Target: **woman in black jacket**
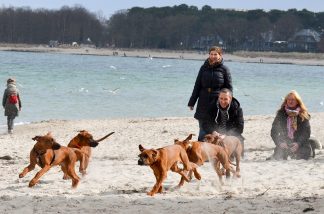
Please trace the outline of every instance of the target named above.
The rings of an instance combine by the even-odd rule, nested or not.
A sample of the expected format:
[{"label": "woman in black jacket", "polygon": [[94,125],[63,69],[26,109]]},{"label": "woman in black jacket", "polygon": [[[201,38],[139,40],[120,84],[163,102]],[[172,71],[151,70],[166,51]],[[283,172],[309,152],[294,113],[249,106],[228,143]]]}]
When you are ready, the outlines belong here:
[{"label": "woman in black jacket", "polygon": [[311,127],[309,122],[310,116],[300,96],[297,92],[293,90],[287,94],[280,108],[277,112],[276,116],[273,122],[271,132],[271,136],[276,146],[274,151],[273,158],[277,160],[287,159],[289,155],[290,157],[297,159],[309,159],[312,154],[312,150],[310,142]]},{"label": "woman in black jacket", "polygon": [[192,94],[188,103],[190,110],[193,110],[196,102],[198,100],[196,111],[194,117],[198,120],[199,124],[199,133],[198,140],[202,141],[205,134],[207,134],[202,126],[206,120],[210,120],[208,112],[209,107],[212,102],[218,99],[219,92],[223,88],[233,89],[231,75],[229,69],[223,64],[222,49],[218,47],[212,47],[209,51],[209,57],[201,67],[198,74],[194,87]]}]

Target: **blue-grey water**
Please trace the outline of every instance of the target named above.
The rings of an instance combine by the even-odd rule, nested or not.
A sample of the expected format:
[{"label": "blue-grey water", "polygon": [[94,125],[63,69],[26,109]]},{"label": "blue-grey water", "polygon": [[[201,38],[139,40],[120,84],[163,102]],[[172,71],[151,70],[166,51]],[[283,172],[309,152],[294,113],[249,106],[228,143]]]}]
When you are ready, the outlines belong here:
[{"label": "blue-grey water", "polygon": [[[0,84],[3,91],[6,86],[6,80],[9,76],[17,79],[23,106],[22,111],[15,123],[21,123],[53,119],[92,119],[138,117],[193,116],[193,112],[188,110],[187,103],[192,91],[198,70],[203,62],[194,60],[120,57],[112,56],[68,55],[64,54],[42,53],[0,52]],[[293,88],[300,93],[310,112],[324,112],[324,67],[318,66],[312,66],[276,64],[224,62],[230,69],[232,74],[234,89],[234,96],[240,101],[245,115],[266,114],[274,114],[282,101],[282,97]],[[3,116],[0,123],[5,124],[7,119]]]}]

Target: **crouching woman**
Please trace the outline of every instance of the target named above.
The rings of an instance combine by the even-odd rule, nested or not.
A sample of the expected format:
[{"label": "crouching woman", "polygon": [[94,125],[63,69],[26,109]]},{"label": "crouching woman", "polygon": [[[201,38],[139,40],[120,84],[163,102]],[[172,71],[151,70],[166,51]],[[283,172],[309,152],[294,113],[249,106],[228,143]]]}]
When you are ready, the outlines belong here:
[{"label": "crouching woman", "polygon": [[312,149],[310,139],[311,129],[309,119],[310,121],[310,116],[300,96],[297,92],[293,90],[287,94],[280,108],[277,112],[276,116],[273,122],[271,130],[271,136],[276,146],[274,150],[273,158],[277,160],[286,160],[289,156],[294,159],[304,159],[306,160],[315,155],[314,151]]}]

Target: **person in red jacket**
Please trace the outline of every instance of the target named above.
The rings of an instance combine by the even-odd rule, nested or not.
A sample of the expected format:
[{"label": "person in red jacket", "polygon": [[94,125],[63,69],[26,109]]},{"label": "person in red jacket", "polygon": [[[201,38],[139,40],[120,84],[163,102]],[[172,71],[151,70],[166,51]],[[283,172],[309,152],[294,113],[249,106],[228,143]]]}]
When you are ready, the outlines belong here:
[{"label": "person in red jacket", "polygon": [[7,87],[4,92],[2,101],[2,105],[5,111],[4,113],[7,118],[8,133],[11,134],[13,133],[14,124],[14,120],[18,115],[21,110],[22,107],[19,92],[16,86],[16,82],[13,78],[9,78],[7,81]]}]

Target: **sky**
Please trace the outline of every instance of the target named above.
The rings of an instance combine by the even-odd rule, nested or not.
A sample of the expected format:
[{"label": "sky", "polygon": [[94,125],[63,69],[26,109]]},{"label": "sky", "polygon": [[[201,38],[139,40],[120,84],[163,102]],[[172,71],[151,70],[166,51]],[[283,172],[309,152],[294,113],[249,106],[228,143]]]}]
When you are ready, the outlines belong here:
[{"label": "sky", "polygon": [[286,10],[294,8],[298,10],[306,9],[315,12],[324,12],[324,0],[189,0],[185,1],[173,0],[105,0],[0,0],[0,7],[7,7],[11,6],[16,7],[21,7],[26,6],[32,9],[44,8],[47,9],[59,9],[63,6],[68,6],[72,7],[76,5],[81,5],[89,11],[103,16],[108,18],[116,12],[125,9],[129,9],[136,6],[145,8],[152,7],[174,6],[175,5],[186,4],[190,6],[197,6],[199,10],[203,5],[208,5],[215,8],[247,10],[256,9],[262,9],[266,11],[273,9]]}]

